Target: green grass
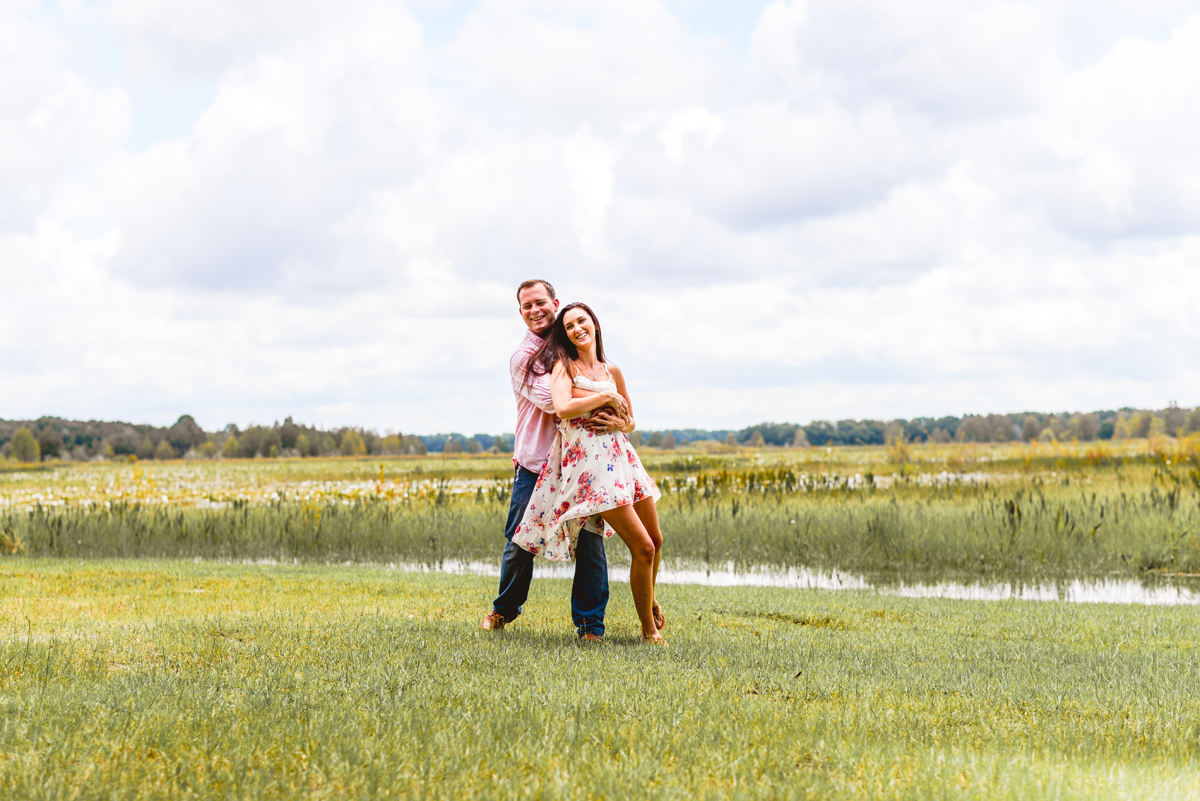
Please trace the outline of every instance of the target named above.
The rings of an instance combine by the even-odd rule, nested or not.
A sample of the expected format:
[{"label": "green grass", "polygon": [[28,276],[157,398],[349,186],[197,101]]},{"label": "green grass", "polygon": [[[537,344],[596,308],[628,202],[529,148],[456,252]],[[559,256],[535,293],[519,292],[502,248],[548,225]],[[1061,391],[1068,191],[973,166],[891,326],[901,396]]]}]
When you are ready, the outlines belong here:
[{"label": "green grass", "polygon": [[627,585],[614,585],[606,645],[579,647],[569,622],[567,582],[537,580],[525,617],[495,635],[474,628],[494,593],[494,579],[394,572],[372,567],[266,567],[184,562],[92,561],[16,558],[0,562],[0,798],[255,798],[259,797],[554,798],[1200,798],[1200,613],[1197,609],[917,600],[870,594],[668,586],[660,594],[669,616],[669,649],[639,647]]}]

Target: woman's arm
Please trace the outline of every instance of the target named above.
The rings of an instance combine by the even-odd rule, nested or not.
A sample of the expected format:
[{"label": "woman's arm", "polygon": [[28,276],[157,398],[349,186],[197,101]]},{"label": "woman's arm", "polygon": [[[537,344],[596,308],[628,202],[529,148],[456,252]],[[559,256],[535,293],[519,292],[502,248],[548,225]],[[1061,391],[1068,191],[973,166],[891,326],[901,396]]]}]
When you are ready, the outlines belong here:
[{"label": "woman's arm", "polygon": [[628,434],[633,432],[636,428],[636,424],[632,410],[632,406],[623,375],[619,367],[613,364],[607,364],[609,371],[613,378],[619,392],[625,402],[625,410],[622,415],[625,419],[625,425],[620,428],[622,432]]},{"label": "woman's arm", "polygon": [[560,419],[567,420],[586,415],[599,407],[612,404],[623,414],[627,408],[625,399],[618,393],[590,393],[585,397],[573,398],[573,383],[568,373],[564,362],[560,361],[554,367],[551,378],[551,394],[554,401],[555,413]]},{"label": "woman's arm", "polygon": [[[611,433],[624,430],[630,423],[632,419],[618,413],[613,406],[609,405],[594,410],[587,416],[584,425],[587,429],[595,433]],[[583,397],[594,393],[575,387],[573,391],[573,398]]]}]

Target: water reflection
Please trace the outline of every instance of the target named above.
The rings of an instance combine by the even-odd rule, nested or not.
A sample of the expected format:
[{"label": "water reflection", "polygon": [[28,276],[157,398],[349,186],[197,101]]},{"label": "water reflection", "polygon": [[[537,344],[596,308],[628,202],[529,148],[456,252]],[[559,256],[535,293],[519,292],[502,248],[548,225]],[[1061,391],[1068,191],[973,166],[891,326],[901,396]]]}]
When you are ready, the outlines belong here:
[{"label": "water reflection", "polygon": [[[944,581],[930,583],[910,582],[874,582],[862,576],[838,571],[819,571],[802,568],[755,567],[739,570],[730,562],[722,570],[683,564],[660,568],[658,582],[664,584],[688,584],[723,587],[750,586],[804,589],[873,591],[881,594],[917,598],[941,598],[986,601],[1060,601],[1072,603],[1106,603],[1160,605],[1200,605],[1200,583],[1167,579],[1150,583],[1131,580],[1076,580],[1038,584],[963,583]],[[415,565],[396,565],[398,569],[421,572],[430,571],[498,577],[498,566],[490,563],[446,561],[438,568]],[[572,578],[574,565],[540,564],[535,567],[534,578]],[[628,582],[628,567],[611,567],[609,579],[614,582]]]}]

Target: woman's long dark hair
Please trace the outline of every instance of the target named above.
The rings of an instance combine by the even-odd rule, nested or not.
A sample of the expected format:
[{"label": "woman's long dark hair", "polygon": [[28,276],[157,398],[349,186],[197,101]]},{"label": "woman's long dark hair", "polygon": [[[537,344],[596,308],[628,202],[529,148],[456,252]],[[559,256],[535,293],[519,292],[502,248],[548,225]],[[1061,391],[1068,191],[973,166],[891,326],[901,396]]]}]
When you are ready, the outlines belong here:
[{"label": "woman's long dark hair", "polygon": [[575,302],[567,305],[560,311],[552,325],[550,332],[536,352],[532,355],[527,363],[523,380],[527,384],[531,384],[537,376],[550,373],[556,363],[565,359],[578,359],[578,349],[568,336],[563,322],[567,312],[577,308],[584,310],[593,322],[596,345],[596,354],[598,361],[605,362],[604,356],[601,327],[595,313],[583,302]]}]

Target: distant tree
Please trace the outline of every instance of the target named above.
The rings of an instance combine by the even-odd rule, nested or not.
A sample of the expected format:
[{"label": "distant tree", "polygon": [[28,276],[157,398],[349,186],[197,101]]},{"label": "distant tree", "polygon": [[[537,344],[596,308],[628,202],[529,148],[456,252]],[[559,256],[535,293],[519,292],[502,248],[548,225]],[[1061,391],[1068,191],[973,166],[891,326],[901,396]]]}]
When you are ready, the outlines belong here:
[{"label": "distant tree", "polygon": [[136,456],[140,459],[152,459],[155,451],[155,446],[151,438],[147,434],[139,446],[136,451]]},{"label": "distant tree", "polygon": [[815,446],[823,446],[832,443],[837,431],[833,425],[826,421],[815,421],[805,428],[807,437],[810,443]]},{"label": "distant tree", "polygon": [[736,434],[733,432],[729,432],[724,440],[724,444],[728,446],[737,446],[737,441]]},{"label": "distant tree", "polygon": [[942,444],[950,442],[952,439],[951,434],[945,429],[941,427],[935,427],[932,431],[929,436],[930,441],[936,444]]},{"label": "distant tree", "polygon": [[640,447],[644,444],[644,439],[642,433],[636,430],[629,435],[629,442],[636,448]]},{"label": "distant tree", "polygon": [[[765,443],[770,445],[785,446],[793,441],[798,425],[789,423],[778,423],[764,422],[737,432],[737,440],[741,442],[748,442],[756,430],[763,438]],[[865,425],[861,430],[855,432],[854,436],[872,438]],[[882,424],[879,425],[878,441],[882,443]],[[843,423],[857,425],[856,421],[843,421]]]},{"label": "distant tree", "polygon": [[97,455],[98,455],[105,459],[112,459],[115,455],[114,449],[107,439],[101,440],[97,450]]},{"label": "distant tree", "polygon": [[382,453],[390,455],[396,455],[402,453],[402,447],[401,438],[395,434],[389,434],[382,439]]},{"label": "distant tree", "polygon": [[456,437],[452,437],[447,439],[446,443],[443,449],[443,453],[448,454],[459,454],[464,452],[463,443],[462,439]]},{"label": "distant tree", "polygon": [[1200,432],[1200,407],[1195,407],[1187,416],[1186,425],[1185,423],[1186,433],[1190,434]]},{"label": "distant tree", "polygon": [[168,440],[164,439],[159,442],[154,451],[154,458],[158,460],[168,460],[177,458],[179,454]]},{"label": "distant tree", "polygon": [[904,440],[905,435],[904,431],[905,421],[901,420],[895,420],[885,426],[884,435],[884,439],[885,443],[890,445]]},{"label": "distant tree", "polygon": [[243,458],[253,458],[262,451],[267,430],[261,426],[254,425],[249,427],[238,435],[238,457]]},{"label": "distant tree", "polygon": [[336,452],[338,449],[338,444],[333,436],[328,434],[321,437],[320,444],[317,455],[321,456]]},{"label": "distant tree", "polygon": [[307,457],[312,455],[312,445],[306,433],[302,432],[297,435],[294,446],[301,457]]},{"label": "distant tree", "polygon": [[961,442],[1005,442],[1013,438],[1013,424],[1006,415],[973,415],[965,417],[957,429],[955,439]]},{"label": "distant tree", "polygon": [[273,429],[264,429],[258,452],[265,457],[278,458],[282,450],[281,438],[277,430]]},{"label": "distant tree", "polygon": [[343,433],[340,448],[341,454],[345,456],[361,456],[367,453],[366,446],[360,433],[352,429],[348,429]]},{"label": "distant tree", "polygon": [[805,429],[801,426],[797,426],[791,445],[794,448],[808,448],[810,446]]},{"label": "distant tree", "polygon": [[1042,427],[1040,420],[1035,415],[1027,415],[1023,422],[1021,430],[1021,439],[1026,442],[1030,442],[1038,438]]},{"label": "distant tree", "polygon": [[661,443],[661,447],[664,449],[674,449],[677,445],[676,439],[673,433],[668,431],[663,437]]},{"label": "distant tree", "polygon": [[1156,415],[1151,415],[1148,411],[1146,414],[1150,415],[1151,419],[1147,436],[1150,437],[1163,437],[1169,435],[1163,418]]},{"label": "distant tree", "polygon": [[59,432],[51,428],[45,428],[38,433],[37,440],[43,458],[60,458],[64,449],[64,444],[62,436]]},{"label": "distant tree", "polygon": [[1100,424],[1099,414],[1094,413],[1089,414],[1076,414],[1068,421],[1067,432],[1069,436],[1082,442],[1095,440],[1099,432]]},{"label": "distant tree", "polygon": [[206,441],[206,434],[190,415],[185,414],[179,417],[177,421],[166,431],[166,438],[170,443],[171,447],[178,453],[184,453],[200,445]]},{"label": "distant tree", "polygon": [[38,442],[27,427],[21,427],[14,434],[11,442],[9,454],[10,458],[22,462],[39,462],[41,458],[41,449]]},{"label": "distant tree", "polygon": [[284,449],[298,448],[297,442],[302,433],[300,427],[295,424],[292,417],[288,416],[282,425],[278,427],[278,432],[280,440],[280,445]]},{"label": "distant tree", "polygon": [[659,448],[663,441],[663,436],[661,432],[652,432],[646,444],[650,447]]},{"label": "distant tree", "polygon": [[748,443],[750,447],[757,448],[765,447],[765,440],[761,431],[755,430],[751,436]]},{"label": "distant tree", "polygon": [[1039,435],[1038,440],[1043,443],[1052,443],[1058,441],[1053,430],[1050,426],[1046,426]]},{"label": "distant tree", "polygon": [[473,437],[465,442],[464,447],[465,453],[474,454],[482,452],[483,449],[481,444]]},{"label": "distant tree", "polygon": [[1131,435],[1138,438],[1146,438],[1150,436],[1152,427],[1154,423],[1154,415],[1150,412],[1146,411],[1137,413],[1131,418]]},{"label": "distant tree", "polygon": [[1066,427],[1063,420],[1063,416],[1051,414],[1046,417],[1044,428],[1049,427],[1054,434],[1055,440],[1061,439]]},{"label": "distant tree", "polygon": [[1162,415],[1166,434],[1173,437],[1178,436],[1182,433],[1186,425],[1187,411],[1179,407],[1175,401],[1171,401],[1167,409],[1163,410]]},{"label": "distant tree", "polygon": [[226,439],[221,450],[221,454],[223,458],[236,458],[239,451],[239,445],[238,438],[231,433]]},{"label": "distant tree", "polygon": [[216,444],[212,440],[208,440],[200,445],[196,450],[199,455],[206,459],[214,459],[218,452]]}]

